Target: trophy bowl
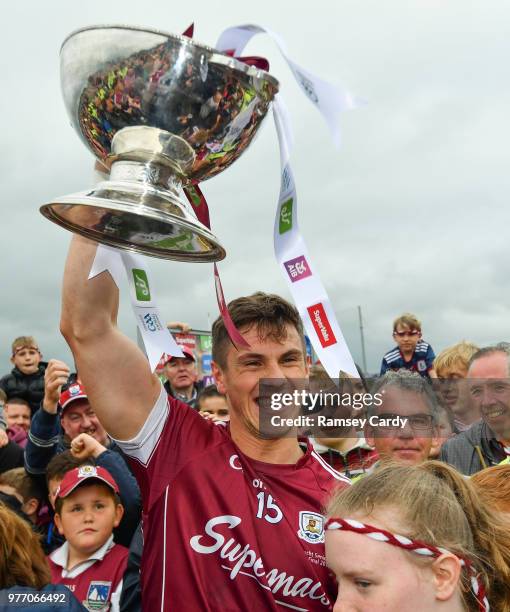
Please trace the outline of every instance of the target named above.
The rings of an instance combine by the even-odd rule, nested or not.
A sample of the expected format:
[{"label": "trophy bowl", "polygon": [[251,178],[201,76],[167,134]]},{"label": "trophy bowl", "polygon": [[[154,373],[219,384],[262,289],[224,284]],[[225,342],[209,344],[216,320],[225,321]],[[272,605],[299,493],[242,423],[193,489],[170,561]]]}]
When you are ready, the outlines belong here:
[{"label": "trophy bowl", "polygon": [[202,262],[222,260],[226,253],[211,231],[199,221],[183,192],[186,187],[214,176],[232,164],[250,144],[278,90],[278,81],[266,72],[183,36],[129,26],[96,26],[77,30],[65,40],[61,49],[61,82],[65,105],[71,124],[94,155],[110,172],[109,178],[89,190],[58,198],[40,208],[45,217],[71,231],[111,246],[165,259]]}]

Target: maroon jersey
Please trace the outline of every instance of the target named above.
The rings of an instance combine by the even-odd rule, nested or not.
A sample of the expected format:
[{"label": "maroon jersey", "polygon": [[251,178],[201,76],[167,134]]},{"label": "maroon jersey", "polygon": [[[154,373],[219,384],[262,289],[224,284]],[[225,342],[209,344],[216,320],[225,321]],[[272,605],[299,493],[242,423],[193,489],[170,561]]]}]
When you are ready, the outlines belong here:
[{"label": "maroon jersey", "polygon": [[377,451],[366,443],[363,439],[359,439],[356,443],[354,447],[345,452],[339,451],[325,446],[321,444],[316,440],[312,441],[315,450],[324,460],[336,470],[339,471],[349,478],[354,478],[365,473],[378,461],[379,457]]},{"label": "maroon jersey", "polygon": [[90,561],[79,564],[87,568],[83,570],[79,567],[68,572],[64,570],[67,559],[67,543],[52,553],[47,557],[51,573],[51,583],[56,584],[63,584],[71,591],[78,601],[82,603],[86,608],[91,610],[106,611],[110,610],[110,604],[113,593],[119,589],[126,567],[129,552],[127,548],[113,543],[113,539],[112,538],[91,557]]},{"label": "maroon jersey", "polygon": [[144,506],[144,545],[141,579],[144,611],[186,610],[191,611],[223,611],[279,610],[322,611],[330,610],[336,597],[336,588],[325,566],[322,503],[335,487],[348,485],[349,481],[333,469],[309,446],[301,459],[294,465],[268,464],[245,457],[231,440],[228,429],[205,420],[187,406],[162,392],[146,423],[135,439],[118,443],[132,459],[132,466],[141,487]]}]

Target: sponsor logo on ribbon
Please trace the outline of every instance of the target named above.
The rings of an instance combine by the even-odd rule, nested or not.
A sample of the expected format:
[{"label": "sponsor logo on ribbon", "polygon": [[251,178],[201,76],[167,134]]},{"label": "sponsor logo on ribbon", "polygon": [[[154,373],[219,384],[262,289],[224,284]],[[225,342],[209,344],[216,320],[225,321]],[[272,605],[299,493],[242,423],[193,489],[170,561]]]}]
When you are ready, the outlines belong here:
[{"label": "sponsor logo on ribbon", "polygon": [[149,312],[140,317],[144,330],[151,332],[156,332],[162,330],[163,328],[158,316],[154,313]]},{"label": "sponsor logo on ribbon", "polygon": [[293,202],[293,198],[289,198],[289,199],[282,203],[280,212],[279,227],[279,233],[282,234],[292,229],[292,222]]},{"label": "sponsor logo on ribbon", "polygon": [[308,97],[314,104],[318,104],[319,100],[312,80],[307,77],[301,72],[297,70],[294,70],[295,74],[297,77],[305,93]]},{"label": "sponsor logo on ribbon", "polygon": [[303,279],[312,275],[311,271],[305,257],[304,256],[300,256],[295,258],[285,262],[284,261],[284,265],[291,281],[293,283]]},{"label": "sponsor logo on ribbon", "polygon": [[325,348],[333,345],[337,342],[322,303],[318,303],[307,308],[307,310],[322,347]]},{"label": "sponsor logo on ribbon", "polygon": [[134,284],[136,295],[137,301],[151,301],[151,296],[150,292],[148,279],[145,270],[141,269],[132,268],[132,272]]}]

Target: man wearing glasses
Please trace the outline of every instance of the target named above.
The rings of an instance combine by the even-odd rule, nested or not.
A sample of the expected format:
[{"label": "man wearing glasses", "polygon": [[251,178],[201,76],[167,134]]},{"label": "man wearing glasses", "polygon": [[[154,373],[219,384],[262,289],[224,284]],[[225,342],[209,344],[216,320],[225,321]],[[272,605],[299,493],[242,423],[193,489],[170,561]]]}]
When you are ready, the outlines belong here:
[{"label": "man wearing glasses", "polygon": [[427,460],[433,443],[437,442],[439,417],[437,401],[429,382],[414,372],[401,370],[388,372],[377,381],[371,391],[372,396],[382,394],[382,401],[380,406],[373,404],[367,407],[365,437],[368,443],[375,448],[379,456],[379,462],[374,465],[372,469],[376,469],[379,464],[392,461],[409,465],[416,465]]},{"label": "man wearing glasses", "polygon": [[389,370],[395,370],[404,369],[414,371],[424,377],[435,377],[433,366],[435,355],[431,346],[422,339],[421,324],[414,314],[406,313],[395,319],[393,326],[393,337],[398,345],[385,354],[382,361],[380,374],[383,375]]}]

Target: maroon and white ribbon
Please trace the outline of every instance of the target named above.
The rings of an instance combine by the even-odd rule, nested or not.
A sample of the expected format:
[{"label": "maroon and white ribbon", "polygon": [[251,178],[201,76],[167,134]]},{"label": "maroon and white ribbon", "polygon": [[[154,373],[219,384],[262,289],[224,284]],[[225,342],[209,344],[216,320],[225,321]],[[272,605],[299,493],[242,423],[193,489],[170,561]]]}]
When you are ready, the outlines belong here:
[{"label": "maroon and white ribbon", "polygon": [[[297,194],[293,175],[289,161],[293,142],[292,129],[280,92],[273,101],[273,111],[280,148],[281,174],[281,185],[274,225],[274,245],[275,255],[302,319],[306,331],[323,366],[332,378],[337,378],[341,370],[355,377],[360,376],[336,318],[332,304],[312,262],[299,228],[297,217]],[[220,36],[215,48],[221,51],[239,56],[251,38],[258,33],[266,33],[275,41],[304,94],[315,105],[327,122],[336,145],[340,145],[340,129],[339,116],[342,111],[357,106],[357,101],[351,94],[307,71],[288,57],[286,47],[281,37],[270,30],[256,25],[244,25],[226,29]]]},{"label": "maroon and white ribbon", "polygon": [[[219,310],[228,334],[234,346],[248,348],[249,345],[241,334],[237,329],[230,316],[224,295],[218,268],[216,262],[213,269],[216,296]],[[209,210],[205,197],[197,184],[191,185],[184,188],[184,192],[187,198],[194,210],[199,221],[209,229],[211,230]]]},{"label": "maroon and white ribbon", "polygon": [[490,608],[488,600],[486,596],[484,583],[479,579],[478,573],[469,559],[460,556],[444,548],[429,544],[420,540],[413,540],[406,536],[395,534],[380,528],[363,523],[355,519],[332,517],[326,521],[325,530],[338,530],[354,532],[364,535],[376,541],[386,543],[419,555],[432,558],[436,558],[444,554],[454,554],[459,560],[462,566],[470,573],[471,587],[478,603],[480,612],[489,612]]}]

